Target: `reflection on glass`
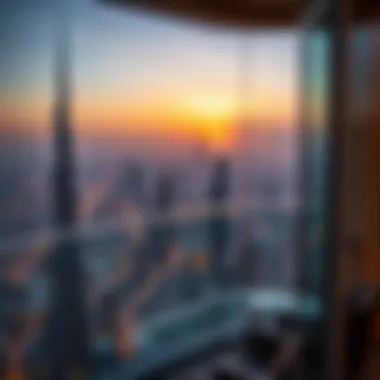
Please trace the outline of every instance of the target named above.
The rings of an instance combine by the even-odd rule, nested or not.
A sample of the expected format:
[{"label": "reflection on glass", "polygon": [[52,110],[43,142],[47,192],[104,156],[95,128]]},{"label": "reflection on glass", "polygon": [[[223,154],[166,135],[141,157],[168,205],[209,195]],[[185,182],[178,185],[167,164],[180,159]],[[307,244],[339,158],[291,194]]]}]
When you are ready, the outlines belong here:
[{"label": "reflection on glass", "polygon": [[329,130],[329,107],[330,101],[329,97],[331,80],[330,73],[331,66],[330,35],[325,29],[317,28],[309,33],[306,38],[305,87],[305,119],[304,158],[305,168],[304,189],[306,220],[303,233],[304,244],[303,250],[300,254],[304,256],[303,261],[303,288],[316,294],[320,295],[323,278],[323,269],[326,244],[326,200],[328,169]]}]

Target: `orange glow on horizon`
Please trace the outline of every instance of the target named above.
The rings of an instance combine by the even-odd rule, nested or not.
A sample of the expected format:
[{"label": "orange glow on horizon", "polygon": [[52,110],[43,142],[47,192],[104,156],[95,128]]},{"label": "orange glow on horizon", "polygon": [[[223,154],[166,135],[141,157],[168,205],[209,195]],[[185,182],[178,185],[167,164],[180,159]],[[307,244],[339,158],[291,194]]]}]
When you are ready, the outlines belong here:
[{"label": "orange glow on horizon", "polygon": [[[181,91],[182,95],[177,95],[178,88],[174,93],[163,96],[159,94],[131,99],[120,99],[120,96],[115,97],[98,94],[76,94],[72,111],[72,118],[76,133],[110,137],[119,135],[141,137],[154,137],[190,139],[198,135],[202,135],[209,145],[211,150],[219,152],[228,151],[232,146],[234,129],[241,119],[239,115],[239,107],[234,94],[215,93],[211,92],[207,94],[200,91]],[[256,96],[247,109],[253,128],[287,128],[295,125],[297,118],[297,100],[295,95],[279,92],[270,94],[262,93],[260,97]],[[24,98],[14,100],[11,105],[0,110],[0,118],[3,124],[22,126],[26,128],[36,128],[43,132],[46,128],[50,128],[53,113],[51,107],[52,102],[40,97],[29,102]]]},{"label": "orange glow on horizon", "polygon": [[[203,95],[192,93],[182,97],[175,94],[161,98],[136,99],[132,102],[112,101],[112,99],[94,99],[90,101],[79,101],[74,110],[74,120],[78,130],[87,133],[124,133],[133,135],[158,134],[172,133],[184,136],[191,136],[195,134],[202,135],[208,140],[212,147],[227,147],[233,130],[240,118],[236,101],[232,96],[215,94]],[[248,111],[254,128],[270,128],[282,126],[286,128],[297,123],[297,102],[294,96],[286,97],[280,94],[271,96],[266,96],[255,100]]]}]

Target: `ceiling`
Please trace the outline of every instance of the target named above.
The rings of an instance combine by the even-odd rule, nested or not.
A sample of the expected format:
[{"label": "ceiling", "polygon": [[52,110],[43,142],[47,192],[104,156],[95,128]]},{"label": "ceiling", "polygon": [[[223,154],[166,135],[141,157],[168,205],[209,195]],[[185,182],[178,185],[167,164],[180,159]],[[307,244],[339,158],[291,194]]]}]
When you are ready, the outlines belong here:
[{"label": "ceiling", "polygon": [[237,27],[241,28],[248,27],[289,27],[294,26],[299,18],[299,13],[300,7],[303,2],[300,0],[101,0],[104,2],[122,5],[138,9],[152,11],[169,15],[175,16],[194,21],[211,23],[225,27]]}]

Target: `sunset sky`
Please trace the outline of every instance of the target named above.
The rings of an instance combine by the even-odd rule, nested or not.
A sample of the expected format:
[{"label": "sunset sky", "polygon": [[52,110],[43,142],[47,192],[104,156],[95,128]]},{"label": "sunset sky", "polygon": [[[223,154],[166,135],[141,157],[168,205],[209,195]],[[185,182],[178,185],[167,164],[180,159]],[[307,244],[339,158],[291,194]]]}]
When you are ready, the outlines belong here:
[{"label": "sunset sky", "polygon": [[[209,28],[108,7],[91,0],[71,0],[71,27],[73,83],[73,116],[75,129],[79,132],[90,133],[154,134],[173,133],[188,135],[199,134],[216,144],[228,139],[244,107],[252,122],[252,126],[259,128],[293,128],[297,118],[298,39],[294,32],[253,32],[243,35],[235,31]],[[15,2],[8,0],[1,6],[0,41],[1,60],[0,73],[0,127],[5,128],[34,129],[42,133],[49,130],[53,100],[53,59],[54,33],[51,0],[22,0]]]}]

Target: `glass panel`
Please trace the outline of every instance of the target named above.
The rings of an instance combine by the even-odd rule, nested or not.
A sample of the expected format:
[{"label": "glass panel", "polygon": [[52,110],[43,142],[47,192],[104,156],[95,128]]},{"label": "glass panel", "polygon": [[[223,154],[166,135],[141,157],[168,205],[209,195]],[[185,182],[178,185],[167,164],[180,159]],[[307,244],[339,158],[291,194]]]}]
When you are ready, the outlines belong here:
[{"label": "glass panel", "polygon": [[[264,32],[240,33],[214,30],[113,9],[89,6],[85,14],[75,13],[74,52],[76,99],[74,117],[78,140],[77,155],[80,165],[81,223],[113,232],[103,238],[84,240],[83,253],[87,276],[94,349],[103,352],[116,347],[120,358],[136,360],[136,371],[162,355],[173,355],[204,338],[210,339],[238,328],[251,309],[267,307],[254,291],[265,291],[273,315],[283,308],[293,309],[294,261],[293,240],[296,202],[297,68],[297,37],[292,33]],[[280,299],[293,301],[281,307]],[[125,337],[124,348],[116,337]]]},{"label": "glass panel", "polygon": [[[44,272],[52,269],[48,256],[72,239],[80,247],[78,254],[85,270],[87,308],[95,375],[116,370],[119,363],[127,362],[130,377],[160,361],[170,360],[193,347],[237,332],[246,318],[253,313],[258,327],[273,333],[275,317],[288,311],[313,316],[319,313],[319,300],[314,297],[321,275],[316,265],[304,270],[309,284],[301,300],[295,292],[294,224],[297,207],[296,176],[297,158],[297,36],[291,33],[259,31],[245,34],[207,29],[105,7],[88,0],[70,1],[70,32],[74,90],[72,114],[76,153],[77,190],[79,194],[78,223],[73,231],[48,231],[49,247],[39,248],[38,236],[17,242],[25,245],[11,253],[6,240],[1,250],[8,258],[1,264],[2,276],[1,315],[6,318],[9,298],[21,323],[17,327],[17,335],[28,323],[28,316],[38,315],[40,322],[50,310],[49,289],[53,288]],[[310,214],[307,254],[316,262],[321,248],[322,214],[326,137],[324,132],[327,64],[324,38],[317,37],[312,44],[311,77],[310,133],[308,143]],[[26,354],[22,366],[39,375],[49,362],[48,329],[33,330],[34,339],[25,343],[31,353],[31,368]],[[50,80],[32,75],[19,88],[33,112],[41,105],[32,103],[41,95],[45,117],[50,112],[45,91]],[[40,69],[52,58],[46,56],[36,63],[28,57],[14,60],[23,69],[29,64]],[[45,7],[38,6],[32,11],[40,13],[40,28],[50,24]],[[52,34],[47,32],[37,40],[45,54],[51,43],[43,39]],[[7,286],[21,270],[23,287]],[[5,333],[2,349],[6,350],[12,337]],[[52,159],[45,153],[44,168],[50,168]],[[45,133],[40,153],[48,147]],[[45,191],[44,203],[50,198],[49,191]],[[32,12],[24,17],[33,21]],[[38,210],[39,205],[26,198]],[[11,84],[10,93],[18,86]]]},{"label": "glass panel", "polygon": [[300,237],[303,241],[301,256],[302,265],[302,280],[301,287],[303,291],[314,293],[317,297],[321,297],[322,285],[324,278],[324,269],[326,253],[326,237],[327,215],[326,202],[327,204],[329,149],[330,128],[329,115],[331,76],[331,38],[326,29],[320,27],[308,32],[305,41],[304,104],[305,115],[304,138],[304,188],[305,214],[306,218]]}]

